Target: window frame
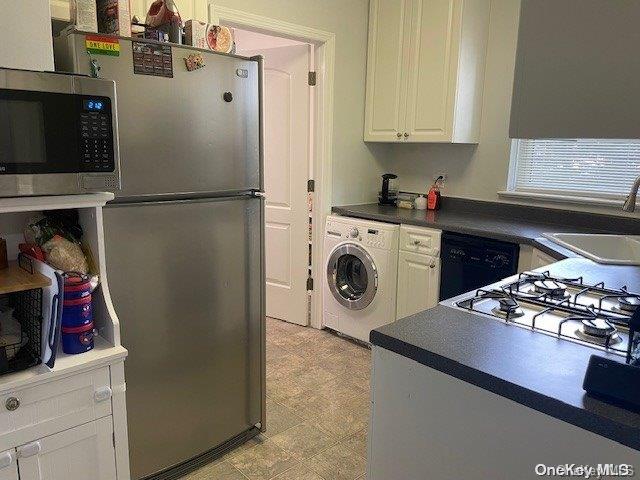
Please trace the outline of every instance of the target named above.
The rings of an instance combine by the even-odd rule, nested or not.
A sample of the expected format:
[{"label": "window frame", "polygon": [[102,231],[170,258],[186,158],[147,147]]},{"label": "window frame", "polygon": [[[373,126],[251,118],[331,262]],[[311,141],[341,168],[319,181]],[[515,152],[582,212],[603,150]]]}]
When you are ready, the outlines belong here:
[{"label": "window frame", "polygon": [[561,202],[579,204],[593,204],[598,205],[621,206],[628,194],[600,192],[597,193],[588,191],[568,191],[549,189],[539,189],[517,188],[518,155],[519,149],[519,145],[521,141],[531,140],[535,141],[537,139],[510,139],[509,169],[508,172],[506,190],[497,192],[499,196],[504,197],[518,199],[536,199],[557,202]]}]

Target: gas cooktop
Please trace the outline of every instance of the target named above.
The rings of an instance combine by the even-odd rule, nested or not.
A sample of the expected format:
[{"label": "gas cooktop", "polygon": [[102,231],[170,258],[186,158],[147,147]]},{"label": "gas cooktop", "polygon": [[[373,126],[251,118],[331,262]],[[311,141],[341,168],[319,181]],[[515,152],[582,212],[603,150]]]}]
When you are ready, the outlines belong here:
[{"label": "gas cooktop", "polygon": [[634,312],[640,307],[640,294],[629,292],[626,287],[619,289],[608,288],[603,282],[594,285],[586,284],[582,277],[570,278],[559,278],[551,276],[548,272],[526,272],[473,292],[464,294],[442,303],[446,305],[478,313],[529,329],[586,345],[623,356],[627,355],[629,344],[629,321]]}]

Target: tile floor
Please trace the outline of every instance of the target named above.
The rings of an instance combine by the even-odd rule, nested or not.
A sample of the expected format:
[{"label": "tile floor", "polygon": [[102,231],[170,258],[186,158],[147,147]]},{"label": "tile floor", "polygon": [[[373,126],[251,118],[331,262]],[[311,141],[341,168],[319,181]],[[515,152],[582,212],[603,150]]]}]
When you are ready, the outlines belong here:
[{"label": "tile floor", "polygon": [[298,326],[273,319],[267,319],[267,431],[216,461],[187,476],[183,480],[353,480],[365,478],[366,460],[366,434],[369,412],[369,385],[370,351],[366,348],[327,332]]}]

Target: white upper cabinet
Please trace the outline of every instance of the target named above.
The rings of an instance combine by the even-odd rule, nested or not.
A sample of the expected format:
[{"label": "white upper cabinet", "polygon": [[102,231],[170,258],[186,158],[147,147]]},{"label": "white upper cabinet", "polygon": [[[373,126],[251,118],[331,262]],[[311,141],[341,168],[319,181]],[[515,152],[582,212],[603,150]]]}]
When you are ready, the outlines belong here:
[{"label": "white upper cabinet", "polygon": [[479,138],[483,83],[490,8],[490,0],[370,0],[368,63],[367,68],[367,93],[364,140],[384,142],[418,142],[477,143]]}]

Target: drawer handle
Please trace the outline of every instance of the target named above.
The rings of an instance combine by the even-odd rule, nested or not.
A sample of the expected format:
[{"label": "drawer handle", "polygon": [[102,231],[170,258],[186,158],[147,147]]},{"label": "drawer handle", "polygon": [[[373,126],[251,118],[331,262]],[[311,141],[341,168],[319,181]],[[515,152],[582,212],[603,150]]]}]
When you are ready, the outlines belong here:
[{"label": "drawer handle", "polygon": [[421,241],[419,240],[414,240],[413,242],[414,246],[415,244],[416,246],[421,244]]},{"label": "drawer handle", "polygon": [[0,454],[0,469],[8,467],[12,465],[14,459],[11,451],[7,451]]},{"label": "drawer handle", "polygon": [[14,411],[18,409],[20,405],[20,401],[18,398],[14,397],[10,397],[5,401],[5,406],[8,411]]},{"label": "drawer handle", "polygon": [[112,389],[108,386],[107,386],[96,389],[94,396],[96,402],[102,402],[111,399],[112,395]]},{"label": "drawer handle", "polygon": [[41,445],[39,441],[34,442],[19,448],[18,451],[18,458],[27,458],[39,454],[41,450]]}]

